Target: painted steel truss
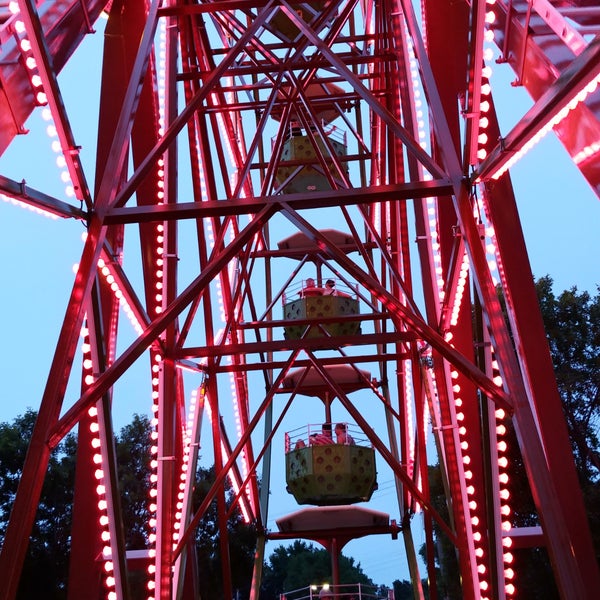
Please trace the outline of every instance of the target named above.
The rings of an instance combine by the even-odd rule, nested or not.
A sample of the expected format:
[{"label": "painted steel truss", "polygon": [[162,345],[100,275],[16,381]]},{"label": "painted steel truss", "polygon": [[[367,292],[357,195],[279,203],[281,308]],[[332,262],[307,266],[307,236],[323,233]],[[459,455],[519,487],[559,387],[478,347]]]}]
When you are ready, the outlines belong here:
[{"label": "painted steel truss", "polygon": [[[598,191],[598,40],[589,33],[600,19],[597,9],[571,2],[456,2],[429,0],[415,6],[406,0],[328,0],[315,4],[237,0],[197,3],[122,1],[39,4],[20,0],[2,22],[0,149],[5,150],[45,93],[80,207],[1,178],[2,193],[63,217],[86,221],[87,235],[1,554],[2,597],[14,598],[51,450],[76,426],[79,449],[71,554],[70,598],[84,598],[100,569],[108,569],[100,587],[111,597],[129,598],[129,574],[137,562],[148,567],[149,598],[197,597],[199,577],[190,548],[196,528],[212,500],[217,501],[224,597],[232,597],[224,484],[228,477],[236,491],[236,504],[259,533],[251,596],[257,599],[266,540],[279,538],[270,530],[269,493],[285,496],[285,490],[270,487],[282,465],[275,441],[298,424],[294,407],[316,396],[320,421],[342,413],[362,431],[397,484],[392,523],[383,532],[403,535],[416,595],[424,593],[410,525],[415,514],[423,512],[430,597],[435,599],[434,527],[456,548],[464,598],[510,598],[515,590],[505,562],[510,544],[526,537],[547,548],[564,598],[593,598],[599,580],[510,181],[504,170],[535,138],[553,128],[591,185]],[[134,552],[125,549],[113,440],[112,406],[123,402],[116,387],[142,356],[146,360],[156,444],[149,472],[155,482],[147,546]],[[88,188],[56,77],[103,8],[107,10],[94,191]],[[308,329],[297,339],[285,339],[280,305],[296,293],[298,281],[314,275],[320,281],[332,276],[360,300],[361,316],[296,320]],[[484,45],[493,41],[536,101],[535,106],[501,139],[486,70]],[[504,433],[513,426],[541,521],[534,533],[511,529]],[[199,508],[190,509],[191,479],[181,475],[196,468],[200,440],[211,448],[217,479]],[[438,460],[445,485],[448,516],[440,514],[430,494],[427,469]],[[80,396],[68,399],[65,392],[74,373],[82,327],[85,334]],[[318,392],[284,385],[292,373],[309,368],[319,377]],[[330,336],[326,324],[360,320],[361,333]],[[351,392],[332,373],[345,365],[360,381]],[[337,533],[326,528],[296,535],[334,541]],[[25,47],[32,53],[41,79],[33,80],[25,65]],[[381,527],[347,528],[348,538],[382,532]],[[123,306],[138,330],[134,341],[127,340]],[[192,395],[199,403],[186,434],[187,413]],[[103,464],[98,480],[91,467],[94,461]],[[490,261],[489,244],[495,244],[495,263]],[[202,413],[210,424],[201,436]],[[137,245],[133,259],[124,251]],[[504,315],[498,289],[507,302]]]}]

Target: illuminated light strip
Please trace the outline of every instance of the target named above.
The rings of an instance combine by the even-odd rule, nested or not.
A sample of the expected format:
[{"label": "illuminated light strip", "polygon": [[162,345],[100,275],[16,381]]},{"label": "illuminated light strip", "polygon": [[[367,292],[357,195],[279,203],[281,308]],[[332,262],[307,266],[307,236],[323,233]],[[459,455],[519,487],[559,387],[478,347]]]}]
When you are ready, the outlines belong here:
[{"label": "illuminated light strip", "polygon": [[483,221],[482,236],[485,246],[486,260],[493,284],[497,286],[501,278],[499,272],[501,263],[496,241],[494,227],[488,224],[489,220],[484,200],[483,199],[486,193],[485,186],[479,184],[479,188],[482,196],[477,196],[476,202],[477,210],[477,218]]},{"label": "illuminated light strip", "polygon": [[487,261],[490,272],[492,276],[492,281],[494,285],[498,285],[499,281],[498,266],[499,262],[499,258],[495,236],[495,231],[492,225],[485,228],[485,236],[487,240],[485,248],[486,249]]},{"label": "illuminated light strip", "polygon": [[578,165],[585,161],[589,158],[593,157],[599,153],[600,149],[600,140],[599,140],[587,146],[575,155],[573,158],[574,164]]},{"label": "illuminated light strip", "polygon": [[[494,31],[489,27],[496,21],[496,14],[492,11],[487,11],[485,17],[485,21],[487,28],[484,33],[484,43],[488,44],[483,50],[483,60],[486,63],[482,69],[482,81],[487,80],[485,84],[481,85],[480,91],[482,100],[479,107],[480,114],[478,126],[480,131],[478,138],[477,159],[482,160],[487,157],[488,135],[486,131],[489,125],[489,119],[484,115],[489,111],[490,107],[489,98],[491,94],[491,87],[489,82],[492,75],[492,69],[490,64],[494,59],[494,51],[493,47],[494,41]],[[495,4],[495,0],[487,0],[486,4],[491,5]]]},{"label": "illuminated light strip", "polygon": [[[417,134],[419,141],[419,145],[426,151],[429,147],[426,126],[423,109],[423,103],[421,99],[422,95],[422,91],[419,74],[418,65],[414,52],[413,45],[410,43],[407,44],[409,60],[410,73],[413,89],[413,98],[415,110],[415,114],[417,129]],[[410,41],[410,35],[407,27],[405,27],[405,34]],[[419,170],[423,173],[422,165],[419,165]]]},{"label": "illuminated light strip", "polygon": [[582,102],[587,98],[587,96],[595,90],[600,82],[600,74],[592,82],[565,106],[531,138],[526,141],[522,148],[516,151],[506,162],[491,175],[492,179],[497,180],[511,168],[557,125],[568,116],[568,113],[573,110]]},{"label": "illuminated light strip", "polygon": [[[225,122],[225,115],[221,112],[217,112],[218,129],[223,135],[221,136],[227,150],[230,164],[237,169],[231,175],[232,190],[237,185],[238,169],[237,156],[234,152]],[[229,373],[230,385],[238,441],[242,435],[242,427],[239,408],[239,395],[237,387],[237,380],[234,373]],[[215,281],[219,310],[219,315],[222,323],[227,324],[227,316],[225,312],[225,304],[223,300],[223,290],[220,276]],[[215,239],[211,219],[206,219],[208,237],[210,250],[214,249]],[[245,480],[249,471],[248,457],[246,451],[242,449],[241,456],[243,476]],[[237,265],[237,260],[231,260],[228,267],[229,278],[233,278]],[[249,524],[250,518],[243,502],[239,502],[240,508],[245,521]],[[229,476],[232,487],[237,495],[239,489],[235,480],[230,471]],[[215,107],[220,104],[218,95],[213,93],[212,98]],[[221,451],[226,460],[228,459],[224,445],[221,443]],[[202,189],[205,191],[203,171],[200,169]],[[247,486],[245,492],[249,500],[251,500],[250,490]],[[243,187],[240,191],[240,197],[246,197]],[[232,238],[236,235],[231,227],[229,234]],[[206,409],[210,411],[209,403],[205,403]],[[228,357],[230,365],[233,358]],[[238,150],[244,149],[238,145]],[[224,343],[230,343],[228,338]]]},{"label": "illuminated light strip", "polygon": [[[382,228],[382,202],[377,202],[373,209],[371,219],[374,227],[376,231],[381,232]],[[389,246],[389,242],[387,242],[388,248]]]},{"label": "illuminated light strip", "polygon": [[[415,434],[411,426],[414,418],[413,414],[413,404],[407,400],[406,405],[408,444],[409,453],[407,467],[406,469],[408,476],[412,478],[415,471]],[[412,376],[412,360],[407,360],[404,362],[405,382],[405,398],[414,398],[414,384]],[[428,427],[430,422],[428,402],[425,402],[423,406],[423,439],[426,439],[428,434]],[[422,484],[422,474],[420,469],[418,469],[418,476],[415,483],[419,491],[423,491]],[[421,508],[421,504],[415,501],[415,512],[420,512]]]},{"label": "illuminated light strip", "polygon": [[450,326],[456,326],[458,322],[458,318],[460,311],[460,307],[461,307],[470,267],[469,259],[466,253],[465,253],[462,261],[458,280],[454,298],[454,302],[452,308],[450,322]]},{"label": "illuminated light strip", "polygon": [[[197,390],[193,389],[191,395],[187,421],[183,434],[183,457],[180,476],[183,487],[180,485],[177,495],[174,529],[177,536],[174,540],[173,548],[175,548],[180,538],[180,531],[186,507],[185,499],[186,495],[186,490],[190,489],[189,482],[190,476],[189,465],[190,451],[192,443],[192,438],[198,404],[197,399]],[[191,473],[192,478],[194,473]]]},{"label": "illuminated light strip", "polygon": [[[415,466],[415,454],[414,445],[415,437],[412,426],[413,420],[413,416],[412,403],[408,401],[409,398],[414,398],[414,391],[411,368],[412,362],[411,360],[404,360],[404,383],[405,391],[404,395],[407,400],[405,410],[406,410],[407,429],[408,439],[409,461],[406,469],[408,476],[412,478]],[[427,422],[427,420],[424,414],[424,421]],[[421,490],[420,485],[418,490]]]},{"label": "illuminated light strip", "polygon": [[[38,70],[36,61],[32,53],[32,48],[31,43],[26,34],[24,22],[18,19],[14,22],[14,29],[18,36],[23,36],[19,38],[19,46],[24,59],[25,65],[30,75],[30,82],[34,91],[34,95],[35,101],[38,106],[44,106],[49,102],[43,87],[43,83]],[[62,181],[65,185],[65,192],[68,197],[74,197],[75,193],[72,180],[68,170],[66,160],[63,153],[56,128],[53,121],[50,109],[44,108],[42,115],[43,120],[49,123],[46,128],[46,133],[52,141],[51,146],[54,152],[60,153],[56,160],[57,165],[61,171],[60,176]],[[11,1],[9,4],[9,10],[15,16],[19,14],[20,10],[17,2]]]},{"label": "illuminated light strip", "polygon": [[159,135],[164,135],[165,116],[166,96],[166,43],[167,39],[166,34],[166,23],[164,19],[160,21],[159,30],[159,48],[157,64],[157,82],[159,106]]},{"label": "illuminated light strip", "polygon": [[[438,222],[437,207],[434,199],[430,197],[426,199],[427,214],[431,244],[432,259],[434,271],[436,277],[435,282],[439,301],[442,302],[445,296],[445,282],[443,278],[443,272],[437,226]],[[426,125],[422,108],[421,94],[417,60],[416,60],[412,43],[407,43],[409,61],[410,73],[413,86],[414,102],[419,144],[424,150],[428,149]],[[418,167],[421,176],[426,180],[432,180],[431,174],[424,173],[421,163]],[[411,38],[407,27],[405,25],[405,33],[409,42]]]},{"label": "illuminated light strip", "polygon": [[[150,558],[157,558],[156,538],[157,518],[158,506],[158,469],[159,459],[158,455],[160,383],[159,374],[163,356],[158,352],[151,351],[151,406],[152,416],[150,476],[151,486],[149,492],[150,496],[148,508],[150,515],[148,523],[149,530]],[[162,313],[165,301],[163,290],[165,279],[164,268],[165,246],[163,223],[157,223],[155,227],[154,268],[154,281],[151,285],[155,293],[148,310],[150,314],[158,315]],[[158,136],[164,135],[166,86],[166,19],[161,19],[158,26],[159,48],[157,63],[158,125]],[[156,206],[164,204],[165,197],[164,158],[157,159]],[[147,568],[148,580],[146,586],[148,591],[147,600],[155,600],[154,590],[160,583],[158,579],[161,575],[157,571],[155,562],[151,561]]]},{"label": "illuminated light strip", "polygon": [[[115,296],[119,302],[120,307],[122,308],[136,333],[140,336],[144,329],[137,319],[134,312],[129,304],[115,279],[114,275],[110,268],[110,263],[105,263],[104,259],[99,259],[97,265],[99,271]],[[72,268],[73,272],[76,274],[79,268],[79,264],[75,263]],[[87,237],[87,232],[84,232],[81,237],[83,242]]]},{"label": "illuminated light strip", "polygon": [[[102,554],[104,562],[103,568],[105,585],[107,589],[107,600],[117,600],[117,594],[115,590],[114,566],[112,560],[112,552],[110,544],[110,533],[108,529],[109,519],[107,508],[107,503],[103,481],[104,475],[102,467],[102,455],[100,451],[101,442],[99,436],[95,435],[91,442],[94,449],[93,461],[96,468],[94,474],[97,481],[96,491],[98,498],[99,522],[101,529],[101,539],[103,546]],[[109,268],[101,258],[98,262],[98,269],[113,292],[118,299],[121,306],[138,334],[142,332],[142,328],[118,286]],[[85,385],[91,385],[94,381],[90,348],[87,328],[82,328],[81,334],[84,339],[82,346],[83,362],[83,377]],[[93,434],[97,434],[99,430],[99,424],[97,420],[97,407],[91,407],[87,414],[93,419],[90,425],[90,429]],[[72,270],[76,273],[79,265],[75,264]],[[156,470],[159,463],[154,460]],[[81,236],[85,239],[86,233]]]},{"label": "illuminated light strip", "polygon": [[[417,135],[420,147],[425,150],[429,149],[428,138],[426,128],[426,123],[424,119],[422,96],[422,89],[419,72],[418,63],[414,51],[411,35],[405,20],[404,27],[404,36],[407,41],[406,47],[409,61],[410,73],[413,91],[413,99],[417,129]],[[419,162],[418,169],[420,174],[423,178],[423,166]],[[424,29],[422,38],[426,41],[427,36]],[[424,179],[431,179],[430,174]],[[427,19],[423,19],[423,28],[426,20]]]},{"label": "illuminated light strip", "polygon": [[432,257],[435,276],[435,282],[437,289],[439,302],[442,302],[445,296],[445,282],[443,278],[443,272],[440,248],[437,229],[438,219],[436,201],[432,198],[427,198],[426,202],[429,231],[431,242]]},{"label": "illuminated light strip", "polygon": [[476,178],[480,180],[489,177],[497,179],[516,163],[550,131],[563,120],[591,94],[595,92],[600,82],[600,64],[598,60],[600,53],[600,44],[591,42],[587,50],[574,60],[570,68],[561,76],[556,81],[526,114],[507,136],[501,140],[501,144],[496,148],[488,164],[482,164]]},{"label": "illuminated light strip", "polygon": [[[468,451],[467,430],[464,424],[465,415],[462,411],[463,400],[460,396],[460,387],[456,382],[452,387],[455,405],[456,420],[458,425],[458,437],[462,459],[462,471],[466,485],[467,499],[471,496],[465,509],[471,517],[470,525],[477,568],[472,577],[477,577],[480,593],[484,593],[489,589],[490,585],[486,577],[486,566],[482,560],[485,555],[485,550],[481,542],[483,536],[478,528],[480,524],[477,516],[472,513],[478,508],[473,497],[475,489],[471,482],[473,475],[472,471],[468,468],[471,461]],[[444,302],[446,284],[444,280],[438,232],[438,221],[437,206],[433,198],[427,198],[426,203],[433,264],[436,285],[440,304]],[[460,305],[463,297],[466,280],[469,270],[469,262],[466,253],[461,264],[461,269],[452,312],[451,324],[456,326]],[[424,139],[424,123],[421,112],[417,112],[420,145],[425,150]],[[417,73],[415,57],[411,53],[411,73],[413,80],[414,87]],[[415,106],[420,110],[420,93],[416,93],[415,98]],[[447,332],[445,336],[446,341],[451,344],[453,333]],[[458,378],[458,371],[452,370],[450,376],[454,379]],[[481,108],[489,110],[489,103],[485,102]],[[432,384],[435,389],[435,382],[432,376]],[[486,69],[485,74],[489,74]],[[481,600],[486,597],[481,596]]]},{"label": "illuminated light strip", "polygon": [[[217,278],[216,283],[216,289],[217,297],[219,301],[219,305],[220,317],[222,323],[226,323],[226,316],[224,310],[224,305],[222,295],[222,290],[221,285],[219,280]],[[207,218],[206,222],[208,239],[210,251],[214,250],[215,242],[214,232],[211,220]]]},{"label": "illuminated light strip", "polygon": [[[244,502],[240,501],[238,505],[244,521],[248,525],[251,521],[250,516],[247,510]],[[240,488],[232,472],[230,471],[229,475],[229,479],[232,486],[234,492],[236,496],[240,493]],[[221,447],[222,459],[224,462],[228,461],[230,457],[224,444],[221,442]]]},{"label": "illuminated light strip", "polygon": [[[192,507],[192,498],[195,487],[195,477],[200,445],[200,434],[206,389],[204,380],[200,386],[192,391],[188,413],[187,424],[182,427],[183,453],[182,472],[186,474],[185,485],[178,488],[175,511],[176,520],[180,525],[175,529],[179,534],[176,539],[180,539],[181,526],[189,524]],[[172,590],[179,590],[181,580],[184,576],[184,561],[182,564],[182,555],[178,554],[174,566]]]},{"label": "illuminated light strip", "polygon": [[[503,535],[502,541],[503,545],[504,579],[504,590],[507,598],[514,596],[516,592],[515,584],[511,582],[515,576],[514,570],[512,568],[513,556],[510,551],[512,544],[512,538],[507,535],[510,531],[512,527],[509,518],[512,511],[509,503],[510,495],[508,490],[509,476],[506,436],[507,430],[503,422],[506,416],[504,409],[495,410],[499,484],[501,526]],[[492,360],[493,380],[496,385],[501,387],[503,383],[502,378],[499,373],[498,365],[496,360]]]},{"label": "illuminated light strip", "polygon": [[[464,424],[465,415],[462,411],[463,401],[460,395],[461,389],[459,383],[453,383],[452,389],[454,397],[456,412],[456,418],[459,425],[458,432],[463,465],[465,481],[469,482],[466,487],[468,502],[468,508],[471,521],[473,542],[478,578],[479,589],[484,593],[489,587],[489,582],[486,577],[487,569],[485,562],[486,554],[485,548],[482,542],[483,537],[481,530],[479,517],[473,514],[479,508],[474,498],[476,489],[472,482],[473,474],[469,467],[471,460],[469,444],[467,438],[467,430]],[[451,379],[456,381],[460,375],[457,370],[451,369]]]},{"label": "illuminated light strip", "polygon": [[[464,422],[465,416],[462,410],[463,401],[459,394],[461,390],[459,384],[453,384],[452,389],[455,402],[455,413],[460,449],[459,453],[462,457],[462,465],[458,464],[464,478],[466,495],[465,517],[470,517],[466,525],[471,534],[476,570],[471,572],[479,587],[480,593],[485,593],[491,586],[485,577],[487,568],[483,560],[485,556],[486,550],[482,543],[483,536],[480,530],[480,522],[478,517],[472,514],[478,507],[473,499],[476,489],[472,482],[473,472],[468,468],[471,461],[470,456],[467,452],[469,448],[467,437],[468,432]],[[453,332],[447,331],[444,336],[445,341],[452,346]],[[454,368],[450,373],[451,379],[456,380],[460,374]],[[489,600],[488,596],[480,595],[478,600]],[[435,390],[435,383],[432,376],[432,384]]]},{"label": "illuminated light strip", "polygon": [[[238,442],[241,438],[243,433],[240,415],[240,394],[238,388],[238,384],[239,380],[233,369],[229,374],[230,381],[231,397],[233,408]],[[250,469],[248,454],[244,446],[241,451],[242,473],[243,479],[246,480]],[[229,262],[229,275],[230,281],[234,281],[235,272],[238,262],[237,258]],[[251,488],[247,484],[245,491],[246,495],[251,506],[253,505],[252,499]],[[229,234],[233,242],[234,232],[232,227]],[[229,364],[233,364],[232,356],[228,355]],[[241,310],[240,306],[232,308],[234,312]],[[221,314],[225,315],[225,305],[222,306]],[[231,344],[231,339],[228,337],[224,343]],[[217,282],[218,289],[220,289],[220,278]],[[239,321],[237,313],[234,317]],[[222,294],[219,301],[223,302]],[[241,396],[244,396],[243,389]]]},{"label": "illuminated light strip", "polygon": [[[151,435],[151,446],[150,479],[151,485],[149,491],[149,503],[148,508],[150,515],[148,524],[150,531],[148,536],[148,540],[150,545],[150,557],[156,557],[156,541],[157,513],[158,507],[157,503],[158,493],[158,431],[159,399],[160,395],[159,390],[159,384],[160,380],[158,376],[162,360],[162,356],[157,352],[151,352],[151,365],[152,377],[151,381],[152,415],[151,424],[152,428]],[[156,565],[152,562],[148,565],[147,572],[151,578],[147,583],[147,589],[150,591],[155,590],[156,584],[153,578],[156,574]],[[149,595],[147,600],[154,600],[154,595]]]},{"label": "illuminated light strip", "polygon": [[[237,388],[237,380],[234,372],[229,372],[231,396],[238,442],[243,433],[239,407],[239,394]],[[220,317],[223,323],[226,324],[225,304],[223,298],[221,278],[215,280]],[[242,468],[242,473],[245,480],[249,472],[249,462],[247,452],[242,448],[241,456]],[[209,245],[212,251],[215,242],[212,222],[208,218],[207,225]],[[249,519],[245,522],[250,522],[245,506],[240,502],[245,520]],[[249,501],[253,499],[248,485],[245,493]],[[237,485],[233,477],[230,477],[232,487],[235,489]],[[232,364],[232,358],[230,355],[227,360]],[[235,261],[231,261],[230,267],[233,267]],[[223,342],[229,344],[229,338]],[[233,235],[232,231],[229,235]]]},{"label": "illuminated light strip", "polygon": [[[24,63],[29,72],[30,82],[34,91],[34,97],[35,103],[39,106],[46,105],[48,101],[39,72],[35,57],[33,56],[31,42],[27,36],[24,22],[20,19],[16,18],[13,27],[14,32],[19,36],[25,34],[19,40],[19,46],[24,59]],[[8,5],[10,13],[16,17],[21,13],[17,2],[12,0]]]},{"label": "illuminated light strip", "polygon": [[196,402],[196,390],[193,390],[190,404],[190,408],[186,427],[183,432],[183,453],[178,486],[177,493],[175,516],[173,524],[173,538],[172,547],[173,551],[177,547],[181,534],[182,519],[184,514],[184,502],[186,491],[189,486],[189,480],[190,476],[189,469],[189,459],[191,444],[192,429],[195,418]]},{"label": "illuminated light strip", "polygon": [[[94,477],[97,483],[95,490],[97,497],[97,506],[99,514],[98,521],[100,528],[100,538],[103,549],[102,553],[103,563],[102,574],[107,593],[107,600],[116,600],[117,596],[115,588],[114,567],[112,560],[112,552],[110,543],[109,518],[107,509],[106,490],[104,484],[103,458],[101,451],[101,440],[99,436],[99,423],[97,417],[97,408],[93,406],[87,411],[90,418],[90,431],[92,435],[91,444],[94,451],[93,458]],[[85,386],[91,386],[94,382],[93,367],[89,337],[89,330],[83,326],[80,334],[83,340],[82,347],[82,375]]]},{"label": "illuminated light strip", "polygon": [[[480,102],[480,107],[479,130],[480,132],[477,139],[478,142],[477,157],[480,161],[487,157],[487,152],[486,147],[489,141],[488,135],[486,131],[489,125],[489,120],[486,114],[490,109],[491,105],[489,100],[485,99]],[[489,83],[487,83],[481,86],[481,97],[484,98],[491,95],[491,87]],[[491,75],[491,69],[488,66],[483,69],[490,69],[484,74]]]},{"label": "illuminated light strip", "polygon": [[21,201],[13,197],[7,195],[3,193],[0,193],[0,200],[14,205],[51,219],[56,220],[59,218],[58,215],[27,203]]},{"label": "illuminated light strip", "polygon": [[[232,399],[234,418],[236,426],[236,430],[238,441],[241,439],[243,433],[239,409],[240,400],[237,388],[237,379],[234,372],[229,372],[230,384],[230,388]],[[242,448],[241,456],[242,460],[242,473],[244,480],[247,478],[249,471],[249,463],[246,451]],[[249,486],[246,486],[245,492],[247,497],[250,502],[252,501]],[[233,361],[231,356],[228,356],[228,361],[231,366]],[[244,518],[249,518],[244,508],[243,508]],[[245,522],[249,523],[249,519]]]},{"label": "illuminated light strip", "polygon": [[[242,389],[241,400],[238,387],[240,379],[236,375],[233,369],[229,374],[233,408],[237,435],[239,441],[243,435],[243,431],[240,414],[240,403],[245,396],[246,392]],[[241,451],[242,474],[243,480],[247,480],[250,470],[250,462],[245,445]],[[245,486],[245,493],[250,505],[256,508],[254,505],[251,484]],[[247,524],[250,522],[245,506],[242,506],[242,511]],[[228,360],[230,364],[233,364],[232,357],[230,354]],[[227,343],[230,343],[230,338],[228,338]]]},{"label": "illuminated light strip", "polygon": [[[237,387],[238,382],[234,372],[229,372],[231,398],[238,441],[241,439],[243,433],[239,407],[240,399]],[[242,448],[241,454],[242,470],[242,474],[245,481],[249,472],[249,462],[246,450]],[[246,523],[250,522],[244,503],[239,503]],[[249,486],[246,485],[245,494],[252,505],[252,500]],[[235,480],[232,476],[231,480],[232,486],[237,494],[240,491]],[[217,290],[221,290],[220,280],[217,280]],[[228,356],[229,365],[233,364],[232,356]],[[224,316],[225,306],[221,305],[221,312]],[[219,294],[219,301],[222,303],[222,294]],[[226,344],[230,343],[229,337],[225,342]],[[224,445],[221,450],[224,452]]]},{"label": "illuminated light strip", "polygon": [[[165,251],[164,246],[164,225],[160,223],[156,225],[156,235],[155,239],[156,243],[155,254],[156,258],[155,263],[155,281],[154,288],[156,292],[154,299],[155,303],[154,312],[158,314],[162,313],[164,298],[163,292],[164,284],[164,260],[163,256]],[[160,201],[156,204],[163,204]],[[162,160],[158,162],[162,163]]]},{"label": "illuminated light strip", "polygon": [[[237,495],[240,489],[233,474],[233,465],[232,468],[228,471],[227,476],[234,492]],[[244,502],[240,501],[238,504],[244,520],[248,524],[250,521],[250,517],[246,509]],[[230,458],[226,446],[221,439],[221,457],[224,463],[228,462]],[[209,402],[205,402],[204,405],[205,411],[209,420],[212,425],[213,419],[212,410]]]},{"label": "illuminated light strip", "polygon": [[59,169],[61,169],[60,174],[61,180],[65,186],[65,193],[67,197],[75,197],[75,193],[73,183],[68,169],[66,160],[58,137],[58,133],[52,117],[52,114],[49,108],[44,108],[41,113],[43,120],[47,122],[46,133],[51,140],[51,148],[57,155],[56,160],[56,164]]},{"label": "illuminated light strip", "polygon": [[140,336],[143,331],[143,327],[139,322],[121,290],[118,285],[110,268],[110,264],[105,263],[104,259],[99,259],[97,265],[100,272],[116,297],[118,299],[120,306],[126,315],[135,331]]},{"label": "illuminated light strip", "polygon": [[[221,138],[225,145],[228,153],[231,166],[234,168],[230,176],[230,182],[233,191],[238,184],[239,170],[237,156],[234,152],[228,133],[230,129],[226,126],[225,117],[222,111],[218,111],[216,114],[218,125],[218,132],[224,132]],[[211,93],[213,104],[216,108],[221,105],[219,97],[217,93]],[[240,190],[240,197],[245,197],[244,186]],[[238,150],[243,148],[240,143]],[[233,125],[230,121],[231,129]]]}]

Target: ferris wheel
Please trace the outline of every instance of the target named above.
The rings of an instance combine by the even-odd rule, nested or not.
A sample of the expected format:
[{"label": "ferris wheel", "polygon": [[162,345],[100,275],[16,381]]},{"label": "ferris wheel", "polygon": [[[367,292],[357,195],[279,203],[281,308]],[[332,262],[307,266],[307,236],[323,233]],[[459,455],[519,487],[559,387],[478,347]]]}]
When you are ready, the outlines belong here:
[{"label": "ferris wheel", "polygon": [[[127,598],[131,570],[144,570],[148,599],[197,598],[200,573],[190,563],[195,530],[211,502],[218,502],[223,597],[233,597],[223,488],[231,484],[238,509],[259,534],[249,597],[257,599],[268,540],[315,539],[331,551],[334,588],[339,582],[336,557],[348,541],[369,536],[390,536],[403,546],[416,598],[423,597],[423,578],[436,590],[435,535],[443,535],[455,551],[464,599],[517,598],[518,577],[510,563],[516,547],[546,547],[563,598],[593,598],[600,582],[508,169],[544,135],[557,135],[590,187],[600,190],[599,38],[593,36],[600,14],[590,1],[533,1],[367,0],[167,2],[19,2],[0,8],[0,153],[7,150],[33,111],[47,111],[67,185],[65,198],[1,177],[1,195],[42,212],[84,223],[86,235],[54,355],[0,558],[1,597],[14,599],[51,451],[75,427],[78,433],[78,473],[74,493],[69,597]],[[119,396],[119,382],[144,362],[146,404],[154,428],[148,544],[143,549],[124,548],[112,409],[128,400]],[[57,77],[105,15],[93,186],[82,160]],[[500,132],[490,65],[506,62],[535,102],[509,132]],[[517,444],[536,503],[540,525],[521,529],[511,523],[509,444]],[[217,478],[199,508],[192,510],[191,498],[200,445]],[[430,490],[429,466],[439,463],[448,514],[440,513]],[[420,562],[413,529],[422,526],[426,560]],[[378,504],[381,479],[393,480],[394,493]],[[274,504],[287,508],[285,515],[273,516]],[[80,381],[78,394],[69,393],[73,380]]]}]

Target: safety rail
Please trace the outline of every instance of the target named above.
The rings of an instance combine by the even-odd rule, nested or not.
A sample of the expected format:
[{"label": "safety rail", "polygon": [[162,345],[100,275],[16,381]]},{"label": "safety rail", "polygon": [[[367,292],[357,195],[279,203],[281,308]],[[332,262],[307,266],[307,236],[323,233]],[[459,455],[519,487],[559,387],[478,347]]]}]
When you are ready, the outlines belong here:
[{"label": "safety rail", "polygon": [[[348,285],[336,278],[331,278],[327,277],[322,279],[322,285],[318,285],[314,284],[314,279],[308,278],[290,285],[286,289],[282,297],[282,304],[304,297],[304,290],[310,287],[311,295],[332,295],[336,296],[349,297],[355,300],[359,300],[358,291],[358,284]],[[328,289],[327,281],[333,281],[334,285],[333,289]]]},{"label": "safety rail", "polygon": [[394,600],[394,590],[383,590],[379,587],[356,583],[357,584],[321,585],[313,585],[280,594],[279,600],[321,600],[324,598],[328,600]]},{"label": "safety rail", "polygon": [[[317,424],[308,424],[285,433],[285,453],[289,452],[295,449],[311,445],[311,439],[322,436],[323,432],[323,423]],[[346,428],[349,439],[343,442],[337,442],[336,438],[335,429],[337,423],[331,423],[332,438],[330,443],[334,444],[338,443],[348,445],[355,445],[365,447],[371,447],[372,445],[369,440],[357,426],[349,423],[341,422]]]}]

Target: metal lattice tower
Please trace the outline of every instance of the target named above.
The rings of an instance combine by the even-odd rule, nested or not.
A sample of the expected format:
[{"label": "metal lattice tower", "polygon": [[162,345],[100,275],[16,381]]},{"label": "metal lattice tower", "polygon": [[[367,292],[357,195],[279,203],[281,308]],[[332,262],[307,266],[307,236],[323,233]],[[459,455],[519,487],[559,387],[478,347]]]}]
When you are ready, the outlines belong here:
[{"label": "metal lattice tower", "polygon": [[[284,536],[269,530],[269,504],[286,493],[284,484],[271,485],[283,468],[282,435],[300,424],[343,417],[360,431],[397,484],[389,523],[348,528],[342,539],[380,533],[402,534],[417,594],[422,576],[435,580],[433,525],[441,527],[456,548],[464,598],[512,598],[515,592],[503,560],[511,543],[546,546],[563,598],[594,598],[600,583],[508,169],[541,136],[553,130],[593,190],[600,190],[598,79],[600,75],[600,41],[590,34],[600,23],[600,11],[587,1],[484,1],[324,0],[314,3],[232,0],[202,3],[79,0],[73,3],[17,1],[0,8],[0,153],[5,151],[40,104],[48,107],[76,198],[69,201],[0,177],[1,194],[50,213],[85,223],[87,233],[76,274],[0,558],[1,598],[14,598],[51,450],[77,426],[79,447],[72,536],[70,597],[128,598],[128,577],[136,559],[151,568],[149,598],[196,598],[199,573],[189,568],[188,545],[209,502],[218,498],[225,598],[232,595],[222,488],[226,476],[241,490],[237,502],[259,533],[251,598],[257,598],[266,541]],[[155,459],[149,469],[156,483],[148,548],[125,552],[114,452],[112,406],[122,403],[117,386],[136,364],[145,362],[147,404],[155,422]],[[106,14],[94,185],[89,186],[57,78],[105,9]],[[514,428],[540,518],[540,528],[510,529],[510,501],[503,492],[508,466],[503,431]],[[500,134],[487,65],[490,48],[510,66],[535,103],[508,133]],[[331,314],[283,314],[306,278],[333,279],[359,302],[360,314],[343,313],[342,301]],[[190,482],[181,475],[196,465],[199,441],[214,462],[218,479],[198,512],[189,511]],[[427,466],[440,460],[451,519],[439,515],[428,493]],[[410,521],[416,513],[423,515],[427,562],[425,570],[417,562]],[[330,543],[340,535],[323,527],[317,536]],[[107,563],[111,567],[97,589],[89,589]],[[82,381],[77,397],[66,394],[71,381]],[[507,303],[503,314],[497,285]]]}]

